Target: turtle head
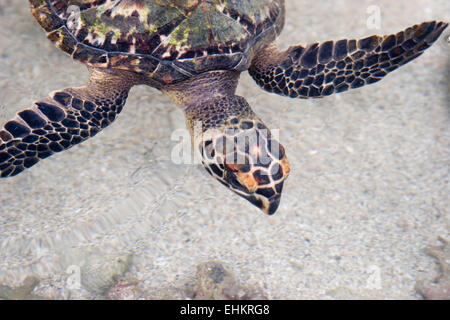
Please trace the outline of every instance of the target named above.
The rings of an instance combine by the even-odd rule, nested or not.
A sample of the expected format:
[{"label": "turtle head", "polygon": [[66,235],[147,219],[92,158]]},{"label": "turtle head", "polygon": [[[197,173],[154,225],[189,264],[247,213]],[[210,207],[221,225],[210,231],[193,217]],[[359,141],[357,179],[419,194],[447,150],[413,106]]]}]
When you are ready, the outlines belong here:
[{"label": "turtle head", "polygon": [[[230,90],[229,94],[216,93],[216,97],[187,106],[184,110],[194,149],[205,168],[213,177],[233,191],[246,199],[268,214],[273,214],[278,208],[284,181],[289,175],[289,166],[284,149],[267,127],[252,110],[244,98],[232,94],[235,88],[235,82],[222,84],[224,80],[214,80],[220,84],[215,86],[224,90]],[[212,92],[218,89],[211,87]],[[183,90],[184,96],[187,90]],[[197,99],[202,96],[196,95]],[[225,76],[221,74],[221,79]]]},{"label": "turtle head", "polygon": [[283,146],[274,138],[268,128],[257,118],[243,120],[236,117],[229,119],[221,130],[208,130],[203,133],[199,148],[203,165],[211,175],[233,191],[246,199],[269,215],[275,213],[279,205],[283,184],[289,173],[289,166]]}]

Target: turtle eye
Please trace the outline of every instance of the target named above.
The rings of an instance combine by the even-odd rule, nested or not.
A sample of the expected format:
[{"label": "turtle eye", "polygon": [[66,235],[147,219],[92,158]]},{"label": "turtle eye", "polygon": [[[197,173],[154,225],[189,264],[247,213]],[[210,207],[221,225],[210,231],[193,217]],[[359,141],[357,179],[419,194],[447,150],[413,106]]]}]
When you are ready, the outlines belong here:
[{"label": "turtle eye", "polygon": [[228,180],[228,181],[231,185],[233,187],[237,189],[243,189],[242,185],[240,184],[234,175],[232,175]]},{"label": "turtle eye", "polygon": [[246,188],[245,189],[239,181],[238,182],[237,176],[239,169],[238,165],[226,163],[225,166],[225,170],[224,177],[225,179],[230,185],[232,187],[235,189],[241,190],[245,190]]},{"label": "turtle eye", "polygon": [[224,176],[225,180],[233,189],[245,192],[246,193],[248,193],[248,191],[246,187],[241,184],[238,180],[236,175],[235,172],[231,172],[230,170],[226,170]]}]

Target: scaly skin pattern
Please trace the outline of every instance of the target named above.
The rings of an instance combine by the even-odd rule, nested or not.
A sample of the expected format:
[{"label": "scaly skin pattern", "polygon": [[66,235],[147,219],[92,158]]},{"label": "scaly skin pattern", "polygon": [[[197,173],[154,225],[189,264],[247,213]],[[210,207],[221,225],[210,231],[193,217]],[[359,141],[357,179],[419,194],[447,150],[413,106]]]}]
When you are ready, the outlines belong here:
[{"label": "scaly skin pattern", "polygon": [[0,130],[0,177],[6,177],[13,176],[34,165],[40,160],[67,149],[88,139],[110,124],[121,111],[126,101],[129,89],[134,82],[128,81],[124,74],[116,75],[107,75],[100,71],[94,71],[91,77],[91,82],[83,88],[69,88],[53,92],[46,98],[36,102],[31,107],[18,112],[15,118],[5,123]]},{"label": "scaly skin pattern", "polygon": [[193,134],[195,150],[199,151],[204,166],[208,173],[223,184],[258,207],[267,214],[273,214],[278,208],[284,181],[288,176],[290,171],[284,148],[272,135],[269,129],[254,113],[244,98],[232,95],[207,100],[196,105],[187,106],[185,110],[188,126]]},{"label": "scaly skin pattern", "polygon": [[306,46],[297,45],[280,52],[273,46],[268,47],[255,57],[249,70],[250,74],[257,83],[267,91],[294,98],[323,97],[376,82],[382,79],[385,75],[421,55],[440,35],[447,26],[447,23],[433,21],[416,25],[396,34],[382,37],[376,35],[359,40],[351,40],[327,41],[321,44],[317,43]]}]

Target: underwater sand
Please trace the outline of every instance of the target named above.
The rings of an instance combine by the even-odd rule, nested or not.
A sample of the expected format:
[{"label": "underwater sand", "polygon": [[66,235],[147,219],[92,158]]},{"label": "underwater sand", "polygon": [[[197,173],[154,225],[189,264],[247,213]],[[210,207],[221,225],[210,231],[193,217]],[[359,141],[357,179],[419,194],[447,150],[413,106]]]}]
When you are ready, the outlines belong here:
[{"label": "underwater sand", "polygon": [[[280,207],[275,215],[268,216],[212,179],[201,166],[175,164],[170,160],[172,148],[179,142],[170,140],[172,132],[185,127],[183,113],[162,94],[153,88],[137,87],[132,90],[126,106],[116,121],[93,139],[44,161],[16,177],[0,181],[0,285],[19,286],[27,275],[36,275],[41,281],[34,293],[55,299],[96,298],[96,294],[83,288],[69,289],[67,267],[82,265],[91,253],[110,264],[110,257],[132,253],[133,262],[126,276],[138,279],[147,292],[160,288],[182,288],[199,263],[217,259],[230,266],[243,282],[261,288],[270,299],[326,299],[347,298],[420,299],[414,288],[417,279],[431,278],[439,272],[436,262],[422,251],[423,247],[437,243],[438,236],[450,239],[449,198],[450,130],[449,116],[450,46],[445,39],[449,34],[448,28],[438,41],[419,58],[391,74],[379,83],[356,90],[316,100],[295,100],[263,92],[246,73],[241,78],[238,94],[246,97],[255,112],[273,129],[280,129],[280,141],[285,146],[291,166],[291,173],[285,186]],[[52,46],[30,14],[26,0],[0,0],[0,122],[15,116],[15,112],[56,89],[82,85],[88,77],[87,69]],[[420,22],[435,19],[450,21],[450,1],[444,0],[356,1],[309,1],[287,0],[287,22],[278,44],[284,48],[293,44],[394,33]],[[366,26],[368,5],[378,5],[381,10],[381,30],[369,30]]]}]

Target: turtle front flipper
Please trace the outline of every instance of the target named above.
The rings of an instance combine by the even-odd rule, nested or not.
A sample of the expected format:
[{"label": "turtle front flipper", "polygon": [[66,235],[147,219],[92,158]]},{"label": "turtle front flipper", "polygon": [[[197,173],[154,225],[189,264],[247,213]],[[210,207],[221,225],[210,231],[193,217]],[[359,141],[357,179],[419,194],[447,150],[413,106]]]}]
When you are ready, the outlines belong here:
[{"label": "turtle front flipper", "polygon": [[385,75],[421,55],[441,34],[448,24],[443,22],[432,21],[411,27],[394,35],[380,36],[376,35],[358,40],[351,40],[327,41],[323,43],[314,43],[305,47],[299,45],[291,47],[284,51],[280,51],[273,45],[267,47],[255,57],[249,70],[250,74],[258,84],[267,91],[295,98],[323,97],[376,82],[382,79]]},{"label": "turtle front flipper", "polygon": [[94,136],[113,121],[124,105],[130,88],[136,80],[125,72],[110,72],[93,70],[89,83],[85,87],[75,88],[69,88],[52,92],[49,97],[36,102],[32,107],[20,111],[14,119],[6,122],[0,130],[0,177],[8,177],[13,176],[34,165],[40,160],[48,157],[55,153],[65,150]]},{"label": "turtle front flipper", "polygon": [[289,173],[289,166],[284,149],[273,136],[268,128],[254,113],[244,98],[232,94],[223,96],[217,96],[201,102],[189,105],[185,109],[187,124],[192,136],[194,151],[199,152],[202,163],[208,172],[220,182],[261,209],[268,214],[274,214],[279,204],[284,181]]}]

